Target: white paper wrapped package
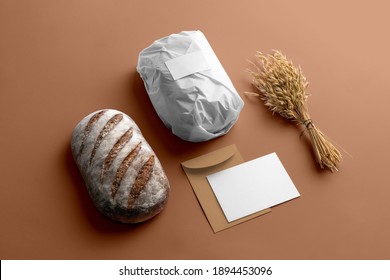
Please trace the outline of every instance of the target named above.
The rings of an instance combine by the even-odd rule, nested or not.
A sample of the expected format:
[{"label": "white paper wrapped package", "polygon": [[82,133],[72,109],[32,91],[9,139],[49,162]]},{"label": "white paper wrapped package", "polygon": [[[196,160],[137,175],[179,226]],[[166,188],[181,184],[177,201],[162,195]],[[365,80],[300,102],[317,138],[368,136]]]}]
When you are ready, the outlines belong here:
[{"label": "white paper wrapped package", "polygon": [[151,101],[157,113],[165,125],[177,136],[184,140],[195,142],[206,141],[227,133],[237,120],[244,104],[203,33],[199,31],[184,31],[178,34],[173,34],[156,41],[140,53],[137,68],[142,78]]}]

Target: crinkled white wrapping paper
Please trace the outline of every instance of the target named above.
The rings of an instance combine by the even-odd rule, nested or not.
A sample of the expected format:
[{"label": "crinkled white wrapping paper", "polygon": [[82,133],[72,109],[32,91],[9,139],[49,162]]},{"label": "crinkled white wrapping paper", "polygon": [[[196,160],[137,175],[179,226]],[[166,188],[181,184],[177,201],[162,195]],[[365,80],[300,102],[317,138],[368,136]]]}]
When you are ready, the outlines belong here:
[{"label": "crinkled white wrapping paper", "polygon": [[174,34],[155,41],[152,45],[144,49],[139,55],[137,70],[142,78],[151,101],[157,113],[165,125],[177,136],[184,140],[195,142],[206,141],[227,133],[237,120],[244,104],[203,33],[199,31],[184,31],[178,34]]}]

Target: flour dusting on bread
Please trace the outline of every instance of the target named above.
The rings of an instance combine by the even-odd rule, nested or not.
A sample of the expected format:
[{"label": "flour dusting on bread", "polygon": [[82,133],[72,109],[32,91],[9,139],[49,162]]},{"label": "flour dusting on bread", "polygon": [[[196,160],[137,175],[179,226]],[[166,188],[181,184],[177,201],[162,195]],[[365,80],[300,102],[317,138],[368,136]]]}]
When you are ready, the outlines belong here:
[{"label": "flour dusting on bread", "polygon": [[73,156],[86,184],[88,192],[96,207],[105,215],[115,220],[126,223],[135,223],[144,221],[153,217],[163,210],[168,200],[170,188],[168,180],[162,166],[151,147],[144,138],[137,124],[127,115],[116,110],[104,109],[90,114],[80,121],[73,131],[71,145]]}]

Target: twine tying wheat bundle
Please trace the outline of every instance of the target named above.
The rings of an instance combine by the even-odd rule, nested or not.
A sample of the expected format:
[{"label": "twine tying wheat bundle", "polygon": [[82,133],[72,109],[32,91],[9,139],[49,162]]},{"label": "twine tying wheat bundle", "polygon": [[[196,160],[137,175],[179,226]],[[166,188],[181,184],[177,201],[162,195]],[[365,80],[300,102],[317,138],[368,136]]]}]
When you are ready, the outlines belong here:
[{"label": "twine tying wheat bundle", "polygon": [[308,83],[300,67],[296,68],[280,51],[275,51],[271,54],[267,56],[258,51],[256,55],[257,63],[251,62],[254,70],[249,70],[252,80],[253,85],[258,89],[260,93],[245,92],[248,95],[257,96],[262,99],[272,112],[277,112],[283,117],[294,121],[303,126],[310,138],[312,145],[315,158],[321,168],[327,168],[332,171],[337,171],[337,165],[341,160],[341,154],[319,129],[318,129],[310,118],[306,102],[308,96],[306,90]]}]

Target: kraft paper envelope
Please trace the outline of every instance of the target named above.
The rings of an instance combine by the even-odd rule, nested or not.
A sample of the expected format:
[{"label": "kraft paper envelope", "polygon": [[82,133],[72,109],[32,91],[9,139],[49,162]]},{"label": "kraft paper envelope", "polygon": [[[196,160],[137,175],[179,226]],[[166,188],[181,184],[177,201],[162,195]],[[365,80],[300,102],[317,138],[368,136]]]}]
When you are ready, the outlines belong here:
[{"label": "kraft paper envelope", "polygon": [[217,232],[264,214],[270,212],[270,208],[265,209],[236,220],[229,223],[226,218],[214,193],[208,182],[206,176],[214,173],[240,164],[244,162],[236,146],[234,144],[207,154],[181,163],[183,168],[203,210],[214,232]]}]

